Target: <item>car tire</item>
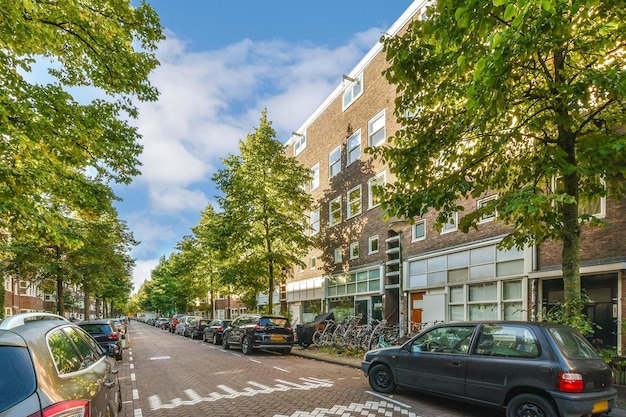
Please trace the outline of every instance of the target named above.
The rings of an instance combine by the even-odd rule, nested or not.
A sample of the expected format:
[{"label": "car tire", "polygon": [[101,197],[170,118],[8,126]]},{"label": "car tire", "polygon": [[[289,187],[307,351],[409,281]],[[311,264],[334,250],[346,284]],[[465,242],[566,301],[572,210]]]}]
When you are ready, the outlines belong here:
[{"label": "car tire", "polygon": [[241,346],[242,352],[244,355],[248,355],[252,354],[252,344],[251,346],[250,340],[248,336],[244,336],[241,342]]},{"label": "car tire", "polygon": [[517,417],[521,416],[528,417],[558,417],[554,406],[549,400],[542,396],[534,394],[520,394],[512,399],[507,406],[506,411],[506,417]]},{"label": "car tire", "polygon": [[377,364],[369,371],[368,376],[368,381],[371,387],[376,391],[382,393],[390,393],[395,390],[396,386],[393,375],[389,367],[383,364]]},{"label": "car tire", "polygon": [[115,359],[116,357],[116,360],[121,361],[123,358],[123,354],[121,350],[120,350],[118,354],[117,352]]},{"label": "car tire", "polygon": [[208,343],[208,340],[206,336],[206,332],[203,332],[202,337],[202,341],[206,343],[207,341]]},{"label": "car tire", "polygon": [[227,336],[225,337],[223,337],[222,344],[223,348],[226,350],[228,350],[230,346],[228,342],[228,340]]},{"label": "car tire", "polygon": [[215,334],[214,332],[213,337],[213,343],[214,345],[218,345],[220,341],[216,332]]}]

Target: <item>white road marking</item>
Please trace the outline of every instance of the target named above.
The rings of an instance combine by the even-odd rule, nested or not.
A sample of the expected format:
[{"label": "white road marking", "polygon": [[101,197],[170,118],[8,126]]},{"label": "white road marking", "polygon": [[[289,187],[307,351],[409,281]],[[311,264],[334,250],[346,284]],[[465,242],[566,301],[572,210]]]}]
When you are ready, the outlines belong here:
[{"label": "white road marking", "polygon": [[336,405],[329,409],[321,408],[316,408],[309,412],[301,411],[297,411],[290,415],[277,414],[272,417],[322,417],[329,416],[352,417],[362,416],[373,417],[381,416],[385,417],[390,416],[396,416],[419,417],[415,413],[406,408],[403,408],[388,401],[368,401],[363,404],[356,403],[352,403],[348,406]]},{"label": "white road marking", "polygon": [[332,387],[333,383],[329,380],[313,378],[299,378],[300,383],[291,382],[282,380],[274,380],[278,383],[272,387],[249,381],[248,384],[256,388],[248,387],[240,391],[236,390],[224,385],[220,385],[217,387],[225,393],[213,392],[204,397],[192,390],[186,390],[183,392],[190,398],[186,401],[179,398],[175,398],[168,404],[164,404],[158,395],[153,395],[148,398],[151,410],[164,409],[170,409],[185,405],[193,405],[202,402],[212,402],[223,399],[231,399],[244,396],[247,397],[264,394],[294,390],[308,390],[321,388]]},{"label": "white road marking", "polygon": [[285,369],[277,367],[273,367],[273,368],[286,373],[291,373],[291,372]]},{"label": "white road marking", "polygon": [[169,356],[159,356],[157,357],[150,357],[149,360],[167,360],[172,358]]}]

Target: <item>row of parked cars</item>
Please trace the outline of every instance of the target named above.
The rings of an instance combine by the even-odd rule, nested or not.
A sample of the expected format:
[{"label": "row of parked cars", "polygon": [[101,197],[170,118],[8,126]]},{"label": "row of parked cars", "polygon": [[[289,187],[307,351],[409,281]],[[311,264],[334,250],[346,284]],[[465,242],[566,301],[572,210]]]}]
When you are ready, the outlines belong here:
[{"label": "row of parked cars", "polygon": [[215,319],[209,319],[191,315],[177,314],[170,318],[158,318],[153,321],[154,326],[167,330],[172,333],[193,339],[201,339],[205,342],[221,345],[226,349],[239,346],[244,354],[249,354],[258,349],[274,350],[284,354],[289,354],[294,343],[293,329],[288,318],[276,315],[247,314],[241,315],[233,320]]}]

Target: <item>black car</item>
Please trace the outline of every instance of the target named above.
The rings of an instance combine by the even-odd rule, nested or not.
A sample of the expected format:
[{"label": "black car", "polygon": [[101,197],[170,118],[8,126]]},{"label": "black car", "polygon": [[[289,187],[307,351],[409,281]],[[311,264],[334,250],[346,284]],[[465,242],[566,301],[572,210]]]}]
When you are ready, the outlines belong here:
[{"label": "black car", "polygon": [[0,415],[5,416],[117,416],[122,407],[121,390],[118,379],[118,365],[86,331],[60,316],[46,313],[23,313],[10,316],[0,323],[0,410]]},{"label": "black car", "polygon": [[84,321],[77,324],[86,331],[106,350],[110,351],[112,355],[114,355],[117,360],[122,360],[123,356],[123,349],[121,337],[114,324],[111,319],[99,319],[101,320]]},{"label": "black car", "polygon": [[506,417],[528,416],[561,417],[599,416],[609,411],[615,404],[617,391],[612,387],[612,372],[587,340],[572,328],[558,324],[531,322],[460,322],[437,325],[422,332],[401,346],[373,350],[366,353],[361,366],[371,386],[377,392],[389,393],[399,386],[487,406],[506,407]]},{"label": "black car", "polygon": [[206,342],[210,341],[215,345],[222,344],[222,338],[224,330],[230,326],[231,320],[225,320],[215,319],[210,322],[204,329],[203,336],[203,341]]},{"label": "black car", "polygon": [[189,321],[189,323],[185,331],[184,335],[193,339],[199,338],[203,337],[205,327],[210,323],[210,319],[199,317],[195,317]]},{"label": "black car", "polygon": [[225,350],[232,346],[240,346],[244,355],[249,355],[256,349],[261,349],[274,350],[284,354],[290,353],[294,340],[293,330],[288,318],[280,316],[270,315],[247,314],[236,317],[231,323],[231,326],[223,332],[223,346]]}]

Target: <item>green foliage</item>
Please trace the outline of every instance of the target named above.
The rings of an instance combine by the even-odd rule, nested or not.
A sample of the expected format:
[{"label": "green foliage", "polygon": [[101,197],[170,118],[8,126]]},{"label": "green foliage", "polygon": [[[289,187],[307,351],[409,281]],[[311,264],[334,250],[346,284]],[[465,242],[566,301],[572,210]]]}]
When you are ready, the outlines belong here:
[{"label": "green foliage", "polygon": [[588,300],[588,296],[584,295],[580,300],[573,300],[563,303],[557,304],[548,311],[543,318],[543,321],[562,324],[572,327],[579,331],[584,336],[591,336],[595,331],[596,325],[585,315],[581,312],[584,305],[584,300]]},{"label": "green foliage", "polygon": [[420,217],[432,210],[438,211],[437,227],[441,227],[451,214],[462,209],[461,201],[497,193],[498,197],[478,209],[459,217],[459,229],[466,232],[479,227],[480,219],[493,215],[511,231],[502,243],[506,247],[522,247],[551,240],[564,241],[563,260],[566,300],[580,298],[579,254],[581,225],[586,222],[601,223],[579,210],[580,204],[605,196],[621,199],[624,195],[626,144],[625,127],[626,85],[624,43],[626,36],[626,8],[611,0],[557,2],[524,0],[520,1],[442,0],[431,6],[426,19],[413,22],[405,34],[382,39],[390,65],[385,74],[389,81],[397,86],[396,115],[402,127],[390,140],[391,145],[366,150],[388,163],[396,179],[382,193],[383,206],[388,216],[411,219]]},{"label": "green foliage", "polygon": [[[80,246],[80,242],[70,239],[59,231],[67,225],[68,213],[81,216],[99,216],[106,213],[115,197],[109,182],[128,183],[136,175],[140,150],[138,130],[127,121],[138,114],[131,100],[155,100],[158,92],[149,84],[148,75],[158,63],[153,53],[162,37],[160,23],[153,9],[145,4],[133,8],[128,0],[98,2],[2,0],[0,10],[0,80],[0,179],[0,230],[8,231],[14,239],[37,246],[44,242],[51,246]],[[107,96],[107,100],[95,99],[88,103],[80,103],[72,96],[83,87],[91,87],[100,95]],[[52,81],[48,84],[37,83],[31,72],[34,67],[41,68],[47,65]],[[9,258],[14,254],[5,247],[0,252],[0,258]]]},{"label": "green foliage", "polygon": [[234,291],[255,293],[261,291],[269,293],[269,310],[273,307],[272,293],[276,283],[285,279],[285,270],[299,262],[313,243],[307,232],[308,226],[307,217],[312,208],[312,198],[302,187],[310,178],[310,171],[296,160],[285,155],[284,146],[275,139],[276,135],[264,110],[258,127],[239,144],[240,155],[231,155],[223,160],[225,168],[219,171],[213,178],[218,188],[224,195],[217,197],[223,212],[221,219],[223,244],[220,250],[220,271],[222,282],[232,286]]}]

